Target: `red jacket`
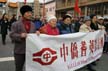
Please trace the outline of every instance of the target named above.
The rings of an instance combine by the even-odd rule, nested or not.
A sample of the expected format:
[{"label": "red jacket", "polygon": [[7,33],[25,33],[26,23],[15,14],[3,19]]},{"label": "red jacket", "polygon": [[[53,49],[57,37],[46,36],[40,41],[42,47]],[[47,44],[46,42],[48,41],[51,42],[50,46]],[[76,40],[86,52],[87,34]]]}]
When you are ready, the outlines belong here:
[{"label": "red jacket", "polygon": [[52,27],[48,24],[44,25],[43,27],[41,27],[39,31],[40,31],[40,33],[51,35],[59,35],[59,31],[57,27],[52,28],[54,27]]}]

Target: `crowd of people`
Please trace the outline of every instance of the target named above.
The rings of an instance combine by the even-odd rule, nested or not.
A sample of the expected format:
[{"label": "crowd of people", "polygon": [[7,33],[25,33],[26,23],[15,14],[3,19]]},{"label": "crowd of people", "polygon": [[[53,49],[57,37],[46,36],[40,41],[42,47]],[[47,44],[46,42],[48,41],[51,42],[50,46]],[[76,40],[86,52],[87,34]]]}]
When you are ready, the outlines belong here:
[{"label": "crowd of people", "polygon": [[[47,15],[46,19],[47,20],[43,22],[40,18],[36,18],[33,20],[31,20],[32,16],[32,8],[30,6],[26,5],[25,5],[21,7],[20,10],[22,17],[18,20],[16,19],[16,15],[13,15],[12,19],[8,20],[8,17],[6,13],[4,14],[3,15],[0,21],[1,32],[2,38],[2,42],[4,46],[6,43],[6,36],[8,32],[9,29],[10,33],[10,38],[11,38],[13,43],[15,44],[14,53],[15,63],[16,67],[16,71],[22,71],[23,69],[23,68],[25,61],[25,50],[26,46],[24,45],[26,45],[25,40],[27,36],[28,33],[35,33],[39,35],[41,33],[47,34],[50,35],[57,35],[73,33],[80,32],[92,32],[98,30],[104,30],[105,32],[105,43],[103,51],[104,53],[108,53],[108,17],[105,18],[101,16],[97,16],[96,14],[92,14],[88,16],[82,17],[78,18],[80,17],[73,18],[75,17],[73,17],[69,14],[64,15],[64,16],[57,19],[56,16],[52,15]],[[96,61],[92,63],[87,65],[87,69],[91,71],[96,71],[93,67],[95,64],[96,66]]]}]

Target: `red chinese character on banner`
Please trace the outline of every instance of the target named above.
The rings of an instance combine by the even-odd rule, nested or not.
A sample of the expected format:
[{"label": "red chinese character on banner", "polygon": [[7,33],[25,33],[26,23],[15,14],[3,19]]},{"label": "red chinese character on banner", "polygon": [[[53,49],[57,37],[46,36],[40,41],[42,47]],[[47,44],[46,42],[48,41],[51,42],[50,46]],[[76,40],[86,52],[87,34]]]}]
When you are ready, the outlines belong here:
[{"label": "red chinese character on banner", "polygon": [[87,42],[83,41],[81,43],[81,56],[86,56],[86,52],[87,46],[86,48],[86,43]]},{"label": "red chinese character on banner", "polygon": [[71,44],[71,58],[74,59],[75,57],[78,58],[78,55],[77,44],[76,42],[72,43]]},{"label": "red chinese character on banner", "polygon": [[104,38],[102,36],[100,39],[99,45],[100,43],[101,48],[103,48],[104,44]]},{"label": "red chinese character on banner", "polygon": [[98,49],[99,51],[100,47],[102,47],[101,44],[101,39],[99,37],[97,41],[97,46],[96,51]]},{"label": "red chinese character on banner", "polygon": [[94,40],[90,40],[90,44],[89,49],[90,47],[90,52],[93,53],[95,48],[94,44]]},{"label": "red chinese character on banner", "polygon": [[68,47],[64,45],[66,44],[63,43],[63,47],[61,48],[60,49],[60,56],[63,57],[64,57],[64,61],[66,62],[66,56],[68,56]]},{"label": "red chinese character on banner", "polygon": [[97,38],[95,41],[95,52],[97,50],[99,45],[98,44],[99,40]]}]

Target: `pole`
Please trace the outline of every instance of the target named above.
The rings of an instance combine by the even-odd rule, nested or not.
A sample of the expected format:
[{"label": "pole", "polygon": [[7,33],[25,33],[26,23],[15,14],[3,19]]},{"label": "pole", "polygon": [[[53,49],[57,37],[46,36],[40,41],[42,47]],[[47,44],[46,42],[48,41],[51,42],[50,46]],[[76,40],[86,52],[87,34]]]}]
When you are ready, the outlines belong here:
[{"label": "pole", "polygon": [[45,21],[45,0],[43,0],[43,21]]},{"label": "pole", "polygon": [[27,0],[24,0],[24,5],[26,5]]},{"label": "pole", "polygon": [[18,5],[17,14],[17,20],[19,20],[19,16],[20,12],[19,14],[20,7],[20,5],[19,1],[17,1]]}]

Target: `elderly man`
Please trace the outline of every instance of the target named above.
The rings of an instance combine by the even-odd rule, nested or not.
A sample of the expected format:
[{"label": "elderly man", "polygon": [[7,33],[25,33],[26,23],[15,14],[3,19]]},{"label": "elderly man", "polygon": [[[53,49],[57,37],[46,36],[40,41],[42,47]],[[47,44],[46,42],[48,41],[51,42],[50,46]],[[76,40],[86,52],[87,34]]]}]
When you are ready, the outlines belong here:
[{"label": "elderly man", "polygon": [[16,69],[15,71],[22,71],[23,70],[23,66],[25,62],[25,51],[26,45],[25,41],[28,33],[35,33],[36,30],[34,29],[36,29],[34,23],[31,22],[32,12],[32,8],[30,6],[26,5],[25,5],[20,8],[21,15],[22,13],[22,18],[18,21],[12,24],[10,36],[14,42],[15,43],[14,54],[15,61]]}]

